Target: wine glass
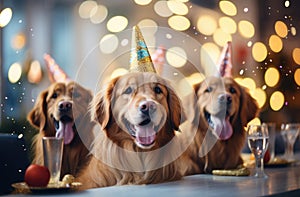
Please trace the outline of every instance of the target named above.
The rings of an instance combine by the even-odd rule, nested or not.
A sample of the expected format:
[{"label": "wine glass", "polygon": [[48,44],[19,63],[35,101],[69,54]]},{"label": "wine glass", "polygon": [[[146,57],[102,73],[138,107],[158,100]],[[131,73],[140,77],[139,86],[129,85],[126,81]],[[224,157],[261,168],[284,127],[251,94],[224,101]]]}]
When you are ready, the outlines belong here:
[{"label": "wine glass", "polygon": [[255,168],[256,172],[254,176],[254,177],[261,178],[267,178],[267,176],[264,172],[264,163],[263,159],[266,151],[268,147],[268,143],[269,137],[268,132],[268,128],[266,124],[261,124],[263,125],[249,125],[248,128],[247,132],[248,136],[248,145],[255,157]]},{"label": "wine glass", "polygon": [[289,161],[294,161],[294,145],[297,137],[300,131],[300,123],[288,123],[286,124],[282,124],[281,129],[281,134],[284,140],[286,145],[285,148],[285,152],[284,157]]}]

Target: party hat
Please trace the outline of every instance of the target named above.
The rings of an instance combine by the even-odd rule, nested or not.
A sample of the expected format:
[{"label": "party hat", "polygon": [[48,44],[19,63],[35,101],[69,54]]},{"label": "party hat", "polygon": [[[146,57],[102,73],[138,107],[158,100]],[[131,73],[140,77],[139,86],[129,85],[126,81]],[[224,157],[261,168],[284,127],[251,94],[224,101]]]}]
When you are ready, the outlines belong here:
[{"label": "party hat", "polygon": [[165,48],[163,46],[159,46],[156,50],[152,55],[152,60],[154,64],[156,70],[158,74],[162,74],[163,70],[163,67],[165,63]]},{"label": "party hat", "polygon": [[44,60],[45,60],[48,72],[48,76],[51,83],[58,82],[65,82],[70,80],[66,73],[61,69],[59,65],[57,65],[55,61],[49,54],[45,54],[44,56]]},{"label": "party hat", "polygon": [[223,77],[232,77],[232,44],[231,42],[227,42],[227,43],[224,47],[222,51],[219,59],[219,63],[218,63],[220,75]]},{"label": "party hat", "polygon": [[156,72],[146,44],[144,40],[143,36],[138,26],[134,26],[133,28],[132,41],[131,55],[130,62],[130,71],[133,72]]}]

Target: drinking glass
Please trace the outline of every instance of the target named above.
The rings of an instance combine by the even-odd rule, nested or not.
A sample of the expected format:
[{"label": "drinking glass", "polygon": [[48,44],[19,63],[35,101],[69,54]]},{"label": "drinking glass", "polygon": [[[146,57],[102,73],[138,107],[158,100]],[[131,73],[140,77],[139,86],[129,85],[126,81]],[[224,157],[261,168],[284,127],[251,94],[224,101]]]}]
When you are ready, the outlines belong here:
[{"label": "drinking glass", "polygon": [[270,153],[270,161],[274,160],[275,156],[275,149],[276,133],[277,133],[276,130],[276,123],[272,122],[267,122],[263,124],[266,124],[268,128],[269,140],[268,140],[269,142],[268,149]]},{"label": "drinking glass", "polygon": [[248,138],[248,145],[255,157],[255,172],[256,170],[254,177],[261,178],[267,178],[267,176],[264,172],[264,163],[263,159],[266,151],[268,147],[268,143],[269,137],[268,132],[268,128],[266,124],[261,124],[263,125],[249,125],[247,130]]},{"label": "drinking glass", "polygon": [[44,166],[45,166],[49,169],[50,173],[50,179],[49,184],[56,185],[60,184],[59,183],[61,168],[62,159],[63,151],[63,138],[51,137],[43,137],[42,141],[43,143],[43,148]]},{"label": "drinking glass", "polygon": [[281,129],[281,134],[284,140],[285,144],[285,152],[284,156],[286,160],[290,161],[294,161],[294,145],[297,138],[299,134],[300,128],[300,123],[289,123],[285,124],[282,124]]}]

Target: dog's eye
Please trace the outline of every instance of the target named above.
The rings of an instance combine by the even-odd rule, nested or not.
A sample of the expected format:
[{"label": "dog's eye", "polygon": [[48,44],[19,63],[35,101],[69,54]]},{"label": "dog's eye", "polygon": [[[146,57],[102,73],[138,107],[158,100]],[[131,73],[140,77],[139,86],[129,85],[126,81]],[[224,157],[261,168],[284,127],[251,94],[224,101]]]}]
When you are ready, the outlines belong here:
[{"label": "dog's eye", "polygon": [[73,92],[73,96],[72,94],[73,98],[77,98],[81,97],[81,94],[77,92]]},{"label": "dog's eye", "polygon": [[154,88],[154,92],[157,94],[161,94],[162,92],[161,88],[157,86],[155,87]]},{"label": "dog's eye", "polygon": [[54,99],[57,98],[58,94],[55,92],[54,92],[51,97],[52,98]]},{"label": "dog's eye", "polygon": [[209,93],[210,92],[212,92],[213,88],[212,87],[209,87],[204,91]]},{"label": "dog's eye", "polygon": [[229,88],[229,92],[233,94],[237,92],[235,88],[231,87]]},{"label": "dog's eye", "polygon": [[131,89],[133,88],[129,87],[122,93],[125,94],[131,94],[133,90]]}]

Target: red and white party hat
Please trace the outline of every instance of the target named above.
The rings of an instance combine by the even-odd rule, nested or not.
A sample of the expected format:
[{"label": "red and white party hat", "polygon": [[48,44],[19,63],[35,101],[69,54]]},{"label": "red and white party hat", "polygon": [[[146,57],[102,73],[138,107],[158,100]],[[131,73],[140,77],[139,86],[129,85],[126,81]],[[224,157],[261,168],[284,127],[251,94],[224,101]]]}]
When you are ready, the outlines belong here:
[{"label": "red and white party hat", "polygon": [[219,67],[220,76],[225,77],[232,77],[232,43],[229,41],[223,48],[223,49],[220,56],[218,64],[217,64]]}]

